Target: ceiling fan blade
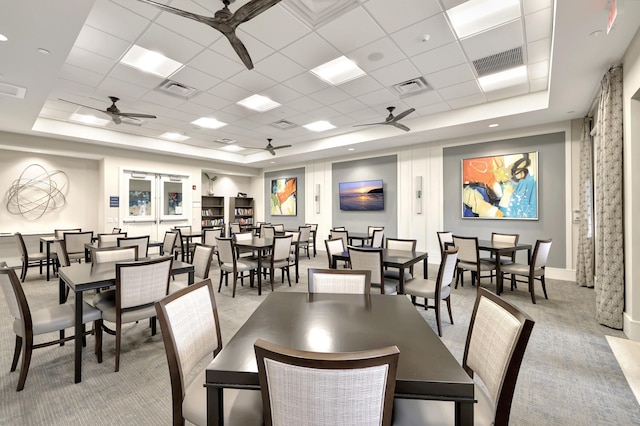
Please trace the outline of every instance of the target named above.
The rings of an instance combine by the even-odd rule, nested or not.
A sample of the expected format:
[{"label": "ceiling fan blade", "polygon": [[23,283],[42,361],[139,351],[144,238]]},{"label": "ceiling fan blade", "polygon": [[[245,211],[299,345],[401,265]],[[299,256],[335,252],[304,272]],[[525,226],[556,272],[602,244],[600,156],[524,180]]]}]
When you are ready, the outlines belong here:
[{"label": "ceiling fan blade", "polygon": [[137,0],[139,1],[153,6],[164,11],[171,13],[209,25],[212,25],[212,22],[217,19],[214,18],[200,15],[190,12],[179,9],[151,0]]},{"label": "ceiling fan blade", "polygon": [[254,68],[251,58],[246,48],[242,42],[235,34],[235,31],[230,33],[223,33],[227,38],[230,42],[232,47],[238,55],[246,67],[250,70]]},{"label": "ceiling fan blade", "polygon": [[241,23],[245,22],[264,12],[281,1],[282,0],[252,0],[236,10],[232,17],[226,22],[234,27],[235,27]]},{"label": "ceiling fan blade", "polygon": [[90,109],[104,113],[110,114],[109,113],[102,109],[96,108],[82,104],[67,100],[60,98],[57,99],[59,100],[68,103],[83,107],[89,109]]},{"label": "ceiling fan blade", "polygon": [[111,113],[115,116],[125,117],[136,118],[158,118],[154,115],[150,114],[128,113],[125,113],[120,112],[116,113]]},{"label": "ceiling fan blade", "polygon": [[388,123],[388,124],[392,125],[400,129],[408,132],[409,130],[410,132],[410,128],[401,123],[395,122],[396,121]]},{"label": "ceiling fan blade", "polygon": [[263,149],[267,150],[272,156],[274,156],[276,155],[274,148],[270,148],[268,147]]},{"label": "ceiling fan blade", "polygon": [[121,124],[122,121],[121,121],[120,117],[116,116],[117,115],[109,114],[112,116],[112,120],[116,125]]},{"label": "ceiling fan blade", "polygon": [[274,149],[288,148],[292,146],[290,145],[282,145],[280,146],[272,147],[272,149],[276,150]]},{"label": "ceiling fan blade", "polygon": [[394,117],[393,121],[397,121],[396,122],[402,119],[408,115],[415,111],[415,108],[411,108],[407,110],[398,115],[399,116]]},{"label": "ceiling fan blade", "polygon": [[387,124],[387,122],[378,122],[380,123],[375,123],[361,124],[353,125],[353,127],[368,126],[374,125],[378,125]]}]

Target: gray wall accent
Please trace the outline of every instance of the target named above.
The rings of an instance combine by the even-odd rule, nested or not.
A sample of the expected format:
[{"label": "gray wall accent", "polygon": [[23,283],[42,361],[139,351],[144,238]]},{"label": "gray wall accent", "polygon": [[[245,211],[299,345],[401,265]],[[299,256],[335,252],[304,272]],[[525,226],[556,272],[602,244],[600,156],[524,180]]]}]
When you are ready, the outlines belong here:
[{"label": "gray wall accent", "polygon": [[[332,167],[332,226],[345,226],[348,231],[355,232],[366,232],[368,225],[385,226],[385,237],[397,237],[397,155],[334,163]],[[385,208],[381,211],[368,211],[360,212],[340,210],[339,195],[339,182],[345,182],[382,179],[383,183]]]},{"label": "gray wall accent", "polygon": [[[305,168],[297,168],[295,169],[283,170],[265,173],[264,183],[265,185],[265,201],[264,206],[265,210],[264,215],[265,221],[274,224],[284,224],[285,229],[294,230],[305,224]],[[296,186],[297,186],[296,194],[297,202],[297,216],[271,216],[270,211],[271,183],[272,179],[287,178],[293,177],[297,178]]]},{"label": "gray wall accent", "polygon": [[[467,236],[476,236],[481,239],[490,239],[491,232],[518,233],[520,242],[534,244],[537,239],[552,238],[553,242],[548,263],[549,267],[566,268],[566,239],[565,178],[565,132],[546,134],[443,149],[443,191],[445,195],[443,204],[444,230],[449,230],[457,234]],[[461,163],[462,159],[469,158],[527,152],[538,151],[538,220],[494,219],[461,219],[461,205],[462,190]],[[516,261],[526,263],[525,252],[520,252]]]}]

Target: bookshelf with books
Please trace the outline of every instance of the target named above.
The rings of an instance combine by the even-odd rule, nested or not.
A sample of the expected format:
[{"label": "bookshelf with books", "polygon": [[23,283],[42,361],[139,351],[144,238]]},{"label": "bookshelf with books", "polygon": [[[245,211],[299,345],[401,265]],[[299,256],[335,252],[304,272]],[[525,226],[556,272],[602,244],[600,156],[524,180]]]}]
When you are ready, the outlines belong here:
[{"label": "bookshelf with books", "polygon": [[253,198],[239,197],[230,197],[230,221],[239,223],[242,230],[252,229],[254,220],[254,211]]},{"label": "bookshelf with books", "polygon": [[224,197],[218,196],[202,196],[202,210],[201,214],[202,218],[202,228],[217,226],[222,226],[224,230]]}]

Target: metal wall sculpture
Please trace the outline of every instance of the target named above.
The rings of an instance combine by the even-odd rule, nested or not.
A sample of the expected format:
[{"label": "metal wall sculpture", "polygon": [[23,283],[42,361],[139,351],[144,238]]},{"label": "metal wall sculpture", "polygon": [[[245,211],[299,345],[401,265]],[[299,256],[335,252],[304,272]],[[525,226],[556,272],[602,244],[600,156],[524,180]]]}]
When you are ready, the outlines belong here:
[{"label": "metal wall sculpture", "polygon": [[46,213],[63,207],[66,203],[65,193],[68,185],[68,177],[66,173],[60,170],[47,171],[44,167],[38,164],[31,164],[24,169],[17,180],[13,181],[7,192],[6,201],[6,207],[9,213],[22,216],[26,219],[32,220],[36,220],[40,218]]}]

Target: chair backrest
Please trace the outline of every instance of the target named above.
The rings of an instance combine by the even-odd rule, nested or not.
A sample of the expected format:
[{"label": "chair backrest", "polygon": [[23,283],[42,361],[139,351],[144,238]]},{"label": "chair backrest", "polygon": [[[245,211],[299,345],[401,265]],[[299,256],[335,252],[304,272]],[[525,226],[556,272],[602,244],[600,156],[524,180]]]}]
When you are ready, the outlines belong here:
[{"label": "chair backrest", "polygon": [[518,374],[534,322],[530,317],[512,305],[482,287],[478,287],[476,300],[470,322],[463,360],[463,367],[471,377],[478,376],[482,381],[488,391],[488,395],[495,407],[495,425],[508,425],[512,400]]},{"label": "chair backrest", "polygon": [[63,239],[64,237],[64,233],[81,232],[81,228],[72,228],[68,229],[55,229],[54,231],[54,235],[55,239]]},{"label": "chair backrest", "polygon": [[262,226],[260,230],[260,237],[265,238],[272,238],[276,235],[275,228],[272,226]]},{"label": "chair backrest", "polygon": [[372,237],[375,230],[379,230],[384,231],[384,227],[382,226],[370,226],[369,224],[368,229],[368,236],[371,237]]},{"label": "chair backrest", "polygon": [[334,227],[333,226],[332,231],[346,231],[346,227],[342,226],[336,226],[338,227]]},{"label": "chair backrest", "polygon": [[234,223],[230,223],[230,233],[231,235],[242,232],[241,231],[239,223],[233,222]]},{"label": "chair backrest", "polygon": [[98,234],[98,248],[109,247],[117,247],[117,239],[127,237],[127,232],[123,233]]},{"label": "chair backrest", "polygon": [[391,424],[395,382],[399,352],[396,346],[357,352],[339,353],[324,353],[294,350],[259,339],[254,344],[263,401],[264,421],[265,425],[362,425],[366,424],[387,426]]},{"label": "chair backrest", "polygon": [[70,260],[66,248],[66,243],[62,240],[56,239],[53,243],[53,248],[56,254],[57,254],[58,262],[60,266],[70,266]]},{"label": "chair backrest", "polygon": [[417,240],[413,239],[403,239],[385,238],[385,247],[390,250],[415,251],[417,242]]},{"label": "chair backrest", "polygon": [[445,251],[447,249],[446,245],[450,243],[453,243],[453,233],[450,231],[438,231],[437,234],[441,252]]},{"label": "chair backrest", "polygon": [[208,279],[175,292],[155,303],[155,307],[165,347],[169,370],[172,393],[172,400],[174,424],[183,424],[182,404],[184,395],[186,391],[186,379],[203,358],[208,356],[212,358],[222,349],[222,339],[212,281]]},{"label": "chair backrest", "polygon": [[287,231],[286,230],[285,235],[291,235],[292,237],[292,242],[298,242],[300,239],[300,232],[298,231]]},{"label": "chair backrest", "polygon": [[192,226],[190,225],[177,225],[179,226],[175,226],[174,229],[178,229],[182,232],[180,233],[190,234],[192,231]]},{"label": "chair backrest", "polygon": [[112,229],[112,233],[116,234],[121,233],[121,228],[117,227],[115,227]]},{"label": "chair backrest", "polygon": [[532,255],[531,266],[533,270],[545,267],[548,259],[548,255],[551,247],[552,242],[551,238],[547,240],[537,240],[535,246],[534,251]]},{"label": "chair backrest", "polygon": [[[518,243],[519,238],[519,234],[509,234],[492,232],[491,237],[491,241],[494,242],[512,244],[514,245]],[[515,251],[510,254],[503,257],[509,257],[513,262],[515,259],[516,253]]]},{"label": "chair backrest", "polygon": [[329,264],[329,268],[333,268],[333,255],[338,254],[342,254],[345,250],[345,246],[342,238],[331,239],[325,240],[325,245]]},{"label": "chair backrest", "polygon": [[348,231],[344,230],[336,230],[334,229],[330,231],[329,239],[333,239],[340,238],[343,240],[343,245],[345,248],[349,245],[348,236]]},{"label": "chair backrest", "polygon": [[361,248],[350,246],[348,248],[350,261],[352,269],[357,270],[367,270],[371,272],[371,283],[376,284],[381,286],[381,293],[385,295],[383,265],[383,253],[381,248],[377,249],[373,248]]},{"label": "chair backrest", "polygon": [[289,258],[291,250],[291,246],[293,235],[284,235],[282,236],[275,236],[273,239],[272,253],[271,254],[273,262],[284,260]]},{"label": "chair backrest", "polygon": [[435,299],[438,300],[446,298],[450,293],[450,287],[452,283],[457,262],[458,256],[458,248],[454,247],[443,251],[442,257],[438,273],[437,280]]},{"label": "chair backrest", "polygon": [[17,232],[13,235],[15,235],[16,242],[18,246],[19,251],[24,262],[25,261],[26,261],[28,257],[28,253],[24,239],[21,233]]},{"label": "chair backrest", "polygon": [[25,337],[25,331],[32,327],[32,322],[28,304],[21,284],[13,268],[8,268],[6,262],[0,262],[0,288],[1,288],[8,306],[10,315],[15,319],[19,321],[20,326],[23,332],[18,335]]},{"label": "chair backrest", "polygon": [[378,229],[374,229],[372,234],[371,243],[371,247],[377,248],[381,248],[383,246],[384,236],[384,230]]},{"label": "chair backrest", "polygon": [[311,228],[312,227],[304,225],[306,226],[299,226],[300,237],[299,241],[307,243],[309,241],[311,234]]},{"label": "chair backrest", "polygon": [[252,232],[239,232],[241,233],[236,233],[234,236],[235,241],[238,242],[248,241],[252,241],[253,237],[253,236]]},{"label": "chair backrest", "polygon": [[235,255],[235,251],[233,241],[231,237],[226,238],[224,237],[216,238],[217,242],[218,252],[217,250],[218,259],[221,264],[228,264],[233,265],[236,259]]},{"label": "chair backrest", "polygon": [[179,235],[178,232],[166,231],[163,241],[162,250],[162,254],[167,255],[173,255],[176,244],[176,241]]},{"label": "chair backrest", "polygon": [[215,228],[211,229],[207,229],[203,230],[203,243],[210,246],[215,247],[216,245],[216,238],[217,238],[222,236],[222,229],[220,228]]},{"label": "chair backrest", "polygon": [[311,227],[311,231],[313,232],[317,231],[318,225],[319,224],[313,224],[305,223],[305,226],[307,226]]},{"label": "chair backrest", "polygon": [[458,260],[465,262],[476,263],[479,261],[478,238],[476,237],[469,237],[455,236],[454,234],[453,239],[453,245],[459,249],[458,254]]},{"label": "chair backrest", "polygon": [[194,275],[200,279],[204,279],[208,278],[209,274],[212,257],[214,250],[213,246],[197,244],[195,246],[193,258],[194,271]]},{"label": "chair backrest", "polygon": [[119,316],[123,309],[153,304],[167,295],[169,290],[169,284],[171,273],[171,268],[173,257],[167,256],[145,261],[126,263],[116,263],[116,311]]},{"label": "chair backrest", "polygon": [[276,233],[284,233],[284,224],[274,224],[272,225]]},{"label": "chair backrest", "polygon": [[127,237],[122,237],[117,239],[117,246],[120,247],[134,246],[134,245],[138,247],[138,254],[139,258],[145,258],[148,256],[148,252],[149,236]]},{"label": "chair backrest", "polygon": [[63,232],[63,238],[65,242],[68,255],[69,254],[76,254],[85,252],[85,244],[92,242],[93,236],[93,231],[86,232]]},{"label": "chair backrest", "polygon": [[126,247],[105,247],[92,249],[91,258],[93,263],[97,264],[102,263],[124,261],[138,261],[138,246],[128,246]]},{"label": "chair backrest", "polygon": [[331,293],[354,294],[370,294],[371,271],[355,270],[320,269],[308,268],[308,293]]}]

